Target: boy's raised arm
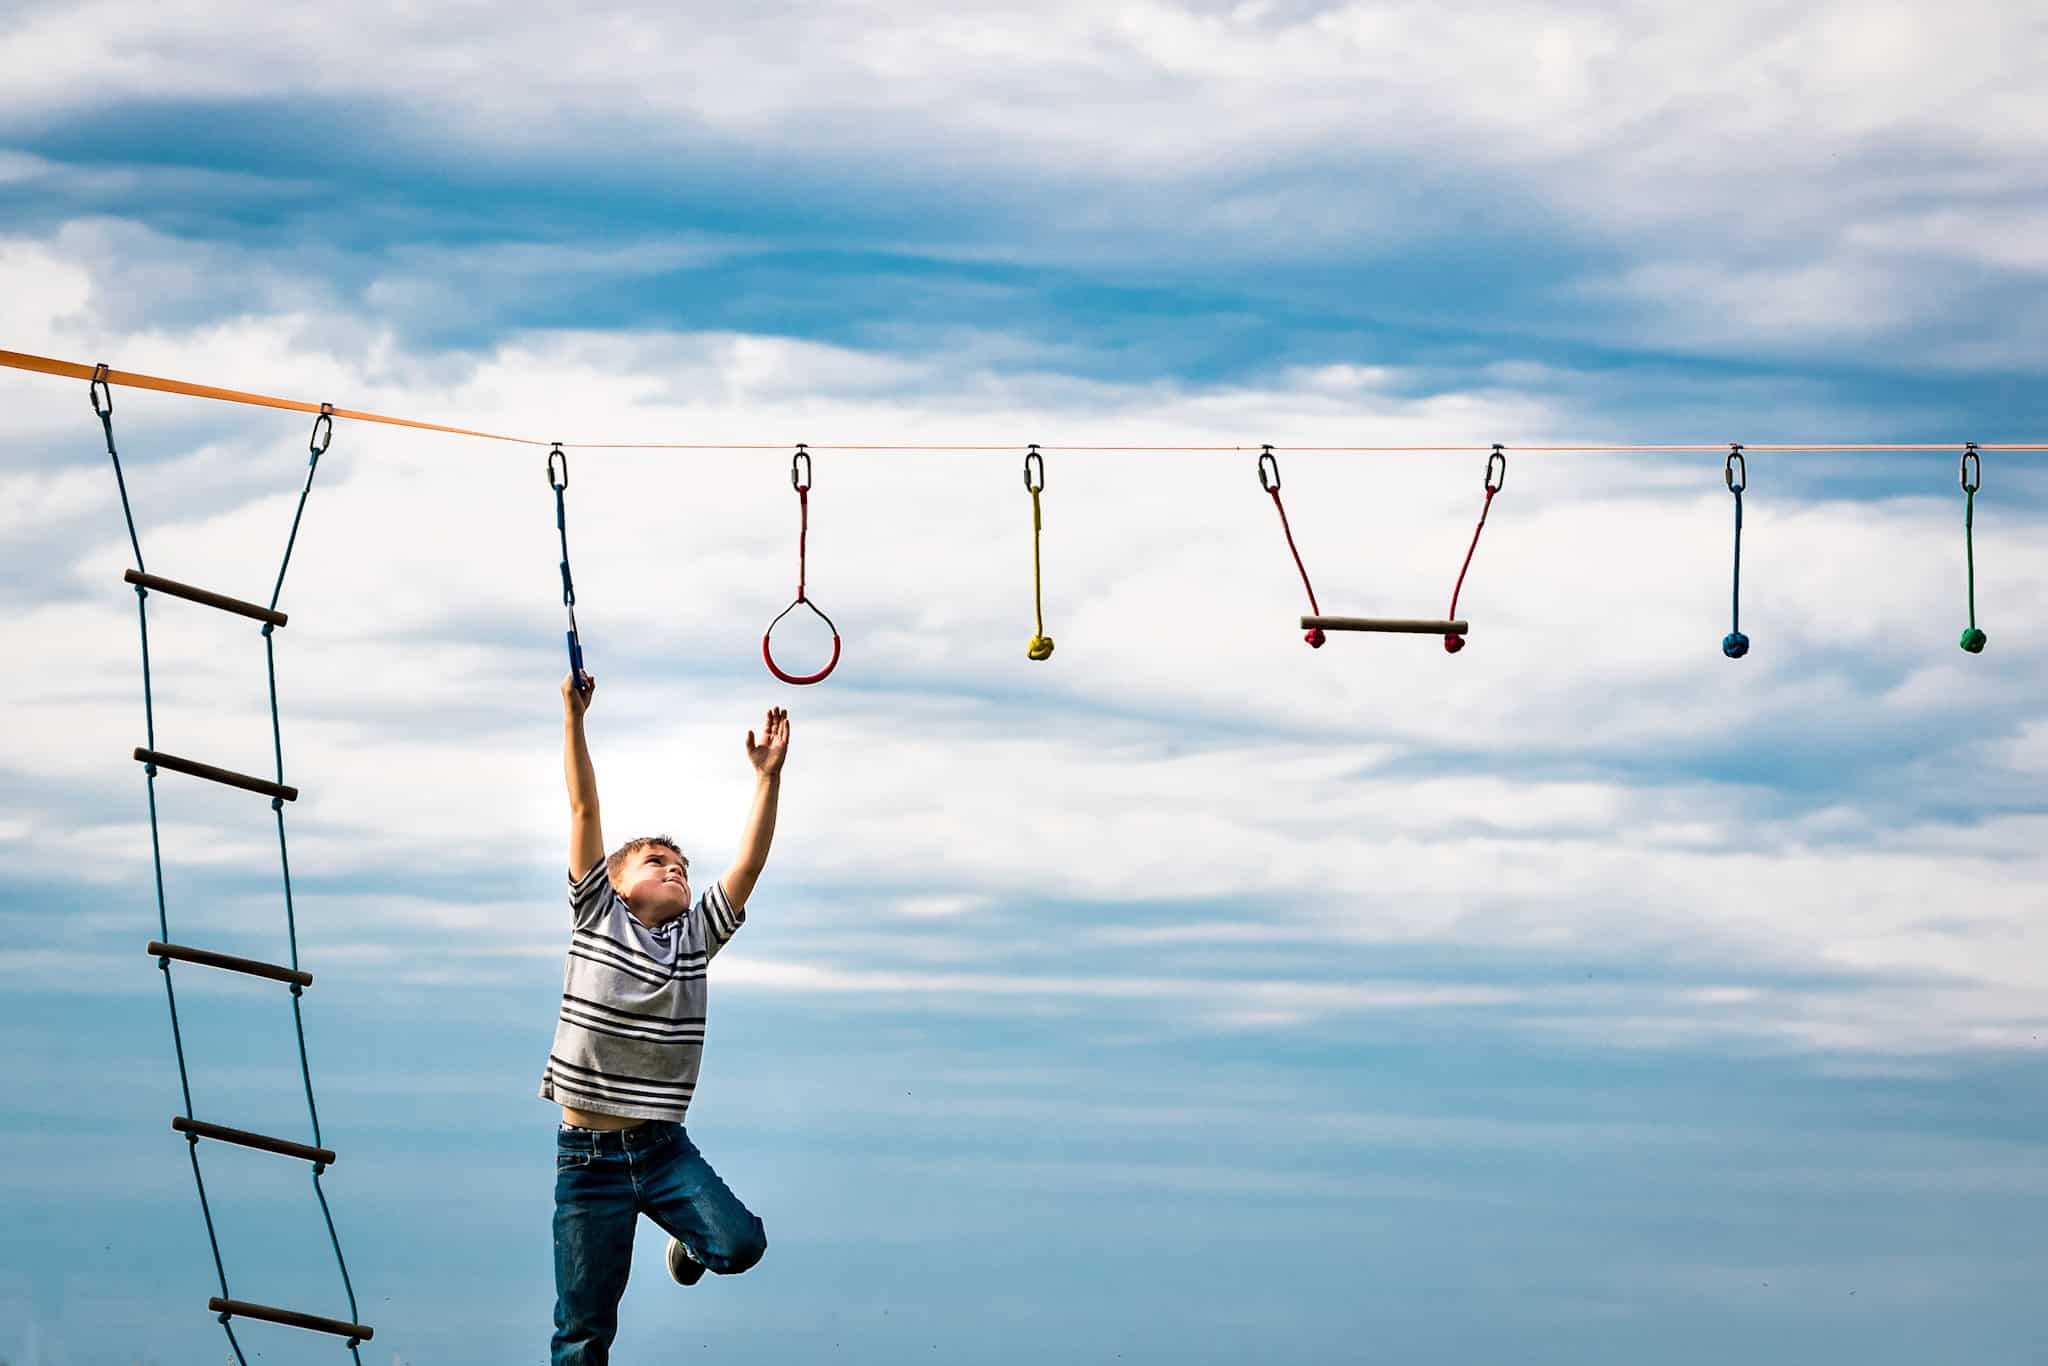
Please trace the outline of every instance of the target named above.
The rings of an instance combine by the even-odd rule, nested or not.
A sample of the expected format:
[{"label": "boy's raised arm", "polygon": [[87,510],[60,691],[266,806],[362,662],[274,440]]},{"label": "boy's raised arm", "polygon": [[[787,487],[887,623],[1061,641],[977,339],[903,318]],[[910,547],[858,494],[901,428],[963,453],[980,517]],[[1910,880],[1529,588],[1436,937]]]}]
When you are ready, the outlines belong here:
[{"label": "boy's raised arm", "polygon": [[562,686],[565,713],[564,768],[571,815],[570,851],[568,869],[571,881],[578,881],[605,856],[594,770],[585,737],[583,718],[596,686],[594,675],[583,674],[587,690],[578,690],[574,674],[564,678]]},{"label": "boy's raised arm", "polygon": [[747,753],[757,775],[756,791],[734,863],[721,880],[728,900],[735,909],[743,909],[766,863],[775,833],[781,778],[789,741],[789,722],[786,710],[772,707],[766,718],[759,744],[751,730],[747,736]]}]

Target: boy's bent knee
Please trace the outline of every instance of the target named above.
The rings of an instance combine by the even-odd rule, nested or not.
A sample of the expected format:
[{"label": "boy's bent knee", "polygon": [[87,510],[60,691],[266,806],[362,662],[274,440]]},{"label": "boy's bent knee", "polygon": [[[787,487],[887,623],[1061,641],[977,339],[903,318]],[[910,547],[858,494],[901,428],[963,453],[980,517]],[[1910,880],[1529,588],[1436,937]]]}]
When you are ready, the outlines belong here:
[{"label": "boy's bent knee", "polygon": [[760,1262],[765,1253],[767,1243],[764,1226],[759,1219],[755,1218],[750,1229],[741,1232],[734,1240],[730,1248],[717,1264],[706,1263],[716,1274],[733,1275],[745,1272]]}]

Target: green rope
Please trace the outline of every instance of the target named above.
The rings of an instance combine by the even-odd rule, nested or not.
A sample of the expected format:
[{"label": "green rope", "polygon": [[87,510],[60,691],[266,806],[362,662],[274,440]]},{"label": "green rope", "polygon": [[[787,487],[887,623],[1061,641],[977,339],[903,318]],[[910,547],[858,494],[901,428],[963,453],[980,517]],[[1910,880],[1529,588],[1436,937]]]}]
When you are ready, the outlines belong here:
[{"label": "green rope", "polygon": [[[112,400],[103,365],[96,370],[91,387],[92,406],[104,429],[139,573],[145,572],[140,543],[111,424]],[[331,413],[325,407],[315,425],[308,470],[270,603],[275,610],[320,456],[325,453],[332,429]],[[152,853],[161,942],[170,943],[158,806],[155,793],[156,765],[146,766]],[[188,1152],[223,1301],[232,1298],[198,1156],[198,1136],[188,1134]],[[169,957],[158,957],[165,984],[185,1117],[194,1120],[189,1071],[184,1054]],[[146,608],[147,590],[136,586],[148,748],[155,750],[153,693]],[[314,1189],[336,1258],[349,1304],[350,1322],[358,1321],[359,1310],[329,1206],[320,1182],[324,1164],[313,1164]],[[291,990],[295,1031],[315,1148],[321,1141],[300,1004],[303,989],[294,983]],[[299,967],[294,907],[281,799],[272,799],[278,830],[292,969]],[[283,783],[283,763],[272,626],[263,626],[277,781]],[[217,1315],[239,1366],[248,1364],[233,1331],[230,1313]],[[358,1341],[349,1339],[347,1346],[358,1366],[361,1361]]]},{"label": "green rope", "polygon": [[[290,965],[295,971],[299,966],[295,924],[295,909],[291,887],[283,814],[283,801],[273,798],[272,805],[277,823],[287,922]],[[268,670],[273,732],[276,780],[280,784],[284,783],[281,747],[281,728],[278,715],[273,641],[270,625],[263,628]]]},{"label": "green rope", "polygon": [[1986,633],[1978,628],[1976,621],[1974,569],[1974,495],[1981,485],[1981,463],[1974,443],[1969,443],[1962,458],[1959,481],[1966,496],[1965,519],[1967,580],[1969,624],[1959,639],[1960,648],[1971,654],[1982,653],[1987,641]]},{"label": "green rope", "polygon": [[[328,447],[332,435],[331,405],[323,404],[320,416],[316,419],[309,447],[310,456],[307,473],[295,514],[270,604],[274,611],[280,594],[318,462]],[[266,627],[265,634],[267,639],[270,630]],[[273,715],[276,713],[273,695]]]},{"label": "green rope", "polygon": [[1974,492],[1966,493],[1966,558],[1968,570],[1968,601],[1969,623],[1972,628],[1976,626],[1974,591],[1973,509],[1974,505]]},{"label": "green rope", "polygon": [[222,1286],[222,1299],[232,1298],[227,1291],[225,1274],[214,1223],[211,1217],[197,1155],[198,1141],[197,1135],[188,1135],[188,1151],[207,1229],[218,1276]]},{"label": "green rope", "polygon": [[[350,1322],[358,1321],[357,1303],[342,1254],[332,1215],[320,1181],[321,1170],[316,1164],[312,1177],[315,1194],[319,1202],[344,1284],[344,1289],[350,1305]],[[351,1344],[352,1353],[355,1347]]]},{"label": "green rope", "polygon": [[113,463],[127,525],[135,555],[138,573],[146,572],[115,443],[111,422],[112,405],[111,388],[105,378],[107,367],[103,363],[97,366],[89,390],[89,398],[94,411],[102,424],[108,453]]},{"label": "green rope", "polygon": [[[111,423],[111,392],[100,377],[100,368],[91,385],[92,404],[105,432],[107,450],[114,469],[138,573],[146,571]],[[149,810],[154,879],[162,943],[170,940],[161,848],[159,813],[155,792],[156,766],[148,763],[145,768]],[[195,1119],[169,958],[158,958],[164,980],[185,1118]],[[153,691],[147,624],[146,588],[136,585],[147,744],[155,750]],[[188,1151],[223,1300],[232,1298],[198,1160],[196,1136],[188,1135]],[[222,1321],[238,1364],[248,1366],[230,1328]]]},{"label": "green rope", "polygon": [[[316,424],[309,465],[271,601],[272,609],[276,606],[320,456],[324,453],[323,426],[331,435],[331,422],[324,413]],[[272,804],[276,816],[287,921],[290,964],[296,970],[299,964],[295,916],[282,799],[273,799]],[[291,989],[293,1015],[314,1146],[321,1146],[321,1133],[305,1038],[301,1005],[303,989],[295,984]],[[313,1183],[350,1305],[350,1321],[357,1321],[358,1307],[331,1213],[320,1179],[324,1165],[315,1163],[312,1170]],[[284,782],[280,717],[278,709],[273,627],[266,625],[262,632],[265,643],[277,783]]]}]

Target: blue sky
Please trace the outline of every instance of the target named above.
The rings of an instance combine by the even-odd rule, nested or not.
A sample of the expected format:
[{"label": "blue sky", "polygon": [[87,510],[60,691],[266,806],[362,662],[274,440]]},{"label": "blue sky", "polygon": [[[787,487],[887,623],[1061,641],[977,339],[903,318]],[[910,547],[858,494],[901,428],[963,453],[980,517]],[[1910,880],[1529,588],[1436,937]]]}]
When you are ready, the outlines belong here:
[{"label": "blue sky", "polygon": [[[1515,455],[1461,601],[1473,644],[1454,659],[1427,638],[1299,642],[1300,585],[1248,454],[1048,455],[1045,664],[1034,664],[1023,446],[2048,440],[2048,125],[2036,96],[2048,30],[2006,7],[1550,5],[1478,10],[1320,3],[827,6],[792,0],[729,14],[18,5],[0,24],[0,347],[551,440],[1015,444],[1019,455],[818,454],[808,584],[847,640],[839,673],[798,693],[761,669],[758,634],[791,593],[797,514],[782,453],[575,452],[569,521],[609,838],[664,829],[714,871],[731,855],[749,790],[741,739],[772,704],[794,712],[782,830],[744,932],[720,958],[693,1137],[771,1232],[757,1270],[678,1290],[643,1224],[616,1358],[799,1361],[2019,1362],[2043,1334],[2048,841],[2048,476],[2038,455],[1987,454],[1976,525],[1983,656],[1963,656],[1962,508],[1952,455],[1752,455],[1742,575],[1749,658],[1724,660],[1732,511],[1716,455]],[[342,423],[320,467],[284,594],[278,661],[307,1031],[335,1217],[378,1364],[539,1360],[549,1328],[550,1109],[534,1097],[561,975],[560,613],[552,500],[532,449]],[[111,470],[77,382],[0,373],[13,436],[0,467],[0,698],[0,1017],[9,1039],[0,1361],[20,1366],[220,1360],[211,1261],[186,1159],[155,937],[129,552]],[[305,469],[301,417],[122,389],[115,425],[151,571],[266,598]],[[1439,612],[1477,515],[1482,456],[1283,455],[1289,517],[1328,611]],[[160,780],[172,937],[274,960],[284,953],[275,833],[260,798]],[[252,771],[271,759],[261,642],[253,629],[153,597],[150,630],[161,747]],[[288,998],[182,967],[175,978],[199,1117],[306,1137]],[[201,1150],[236,1295],[336,1315],[346,1308],[304,1168],[280,1158]],[[338,1346],[244,1323],[250,1360],[309,1360]]]}]

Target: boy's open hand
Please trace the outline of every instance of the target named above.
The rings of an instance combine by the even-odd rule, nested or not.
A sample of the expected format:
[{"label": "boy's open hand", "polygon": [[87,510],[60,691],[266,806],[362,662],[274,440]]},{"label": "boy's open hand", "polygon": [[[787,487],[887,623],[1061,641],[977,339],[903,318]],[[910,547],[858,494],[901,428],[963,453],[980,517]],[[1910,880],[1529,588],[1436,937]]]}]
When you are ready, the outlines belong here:
[{"label": "boy's open hand", "polygon": [[755,732],[749,730],[746,743],[748,756],[760,777],[769,778],[779,776],[786,759],[790,731],[787,711],[779,707],[770,709],[764,722],[760,743],[756,743]]},{"label": "boy's open hand", "polygon": [[561,685],[566,712],[573,717],[581,717],[594,697],[596,681],[594,676],[586,672],[581,674],[583,689],[577,688],[578,676],[574,671],[566,675]]}]

